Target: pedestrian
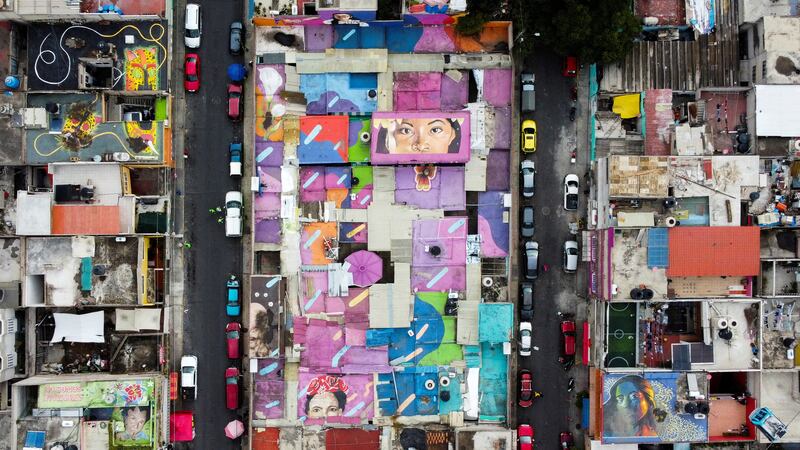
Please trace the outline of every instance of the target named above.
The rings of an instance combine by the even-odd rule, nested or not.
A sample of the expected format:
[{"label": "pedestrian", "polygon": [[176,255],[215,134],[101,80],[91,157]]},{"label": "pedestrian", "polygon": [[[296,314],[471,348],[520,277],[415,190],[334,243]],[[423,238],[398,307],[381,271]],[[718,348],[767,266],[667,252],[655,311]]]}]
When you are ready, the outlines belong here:
[{"label": "pedestrian", "polygon": [[182,196],[183,193],[182,192],[180,189],[176,189],[176,195],[178,196]]},{"label": "pedestrian", "polygon": [[219,217],[217,220],[218,223],[222,223],[224,222],[224,218],[223,217]]},{"label": "pedestrian", "polygon": [[218,213],[222,211],[222,208],[219,206],[215,208],[215,211]]}]

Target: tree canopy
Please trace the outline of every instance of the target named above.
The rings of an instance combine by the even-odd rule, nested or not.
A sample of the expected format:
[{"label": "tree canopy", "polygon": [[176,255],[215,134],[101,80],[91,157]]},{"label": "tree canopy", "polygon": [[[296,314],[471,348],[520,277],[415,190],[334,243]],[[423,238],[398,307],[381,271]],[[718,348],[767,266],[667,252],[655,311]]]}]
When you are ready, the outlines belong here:
[{"label": "tree canopy", "polygon": [[522,37],[523,52],[530,45],[545,45],[560,54],[577,56],[582,63],[610,63],[622,60],[632,47],[634,38],[641,33],[641,21],[632,13],[630,0],[517,0],[514,5],[515,33]]}]

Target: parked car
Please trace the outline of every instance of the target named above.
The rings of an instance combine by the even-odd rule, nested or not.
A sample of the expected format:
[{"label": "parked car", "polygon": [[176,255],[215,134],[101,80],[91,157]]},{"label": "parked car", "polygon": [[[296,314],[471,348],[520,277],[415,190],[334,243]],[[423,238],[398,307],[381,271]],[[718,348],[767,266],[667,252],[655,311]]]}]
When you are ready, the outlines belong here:
[{"label": "parked car", "polygon": [[569,240],[564,243],[563,265],[564,271],[570,273],[574,273],[577,269],[578,262],[579,256],[578,249],[578,245],[577,241]]},{"label": "parked car", "polygon": [[229,168],[230,176],[242,176],[242,144],[239,142],[232,142],[229,146]]},{"label": "parked car", "polygon": [[241,192],[237,191],[230,191],[226,193],[225,200],[226,213],[225,222],[226,237],[241,237],[243,229],[242,210],[243,197]]},{"label": "parked car", "polygon": [[571,432],[561,432],[559,441],[562,449],[568,449],[573,447],[574,445],[574,438]]},{"label": "parked car", "polygon": [[234,83],[229,83],[227,88],[228,96],[227,109],[228,117],[235,122],[241,120],[242,114],[241,100],[242,98],[242,85]]},{"label": "parked car", "polygon": [[571,365],[574,361],[576,350],[576,325],[574,321],[566,320],[561,322],[560,326],[561,332],[561,339],[562,343],[561,354],[559,360],[562,364]]},{"label": "parked car", "polygon": [[534,224],[534,208],[531,206],[524,206],[522,210],[521,231],[521,237],[529,238],[533,236],[535,231]]},{"label": "parked car", "polygon": [[225,370],[226,398],[226,405],[227,409],[232,410],[238,409],[239,405],[239,370],[234,367],[230,367]]},{"label": "parked car", "polygon": [[198,54],[194,53],[187,53],[185,56],[184,79],[184,87],[187,92],[198,92],[200,85],[200,62]]},{"label": "parked car", "polygon": [[532,348],[532,324],[529,322],[520,322],[519,329],[519,352],[520,356],[530,356]]},{"label": "parked car", "polygon": [[524,112],[531,112],[535,111],[535,75],[531,73],[521,73],[521,86],[522,90],[521,95],[521,110]]},{"label": "parked car", "polygon": [[227,355],[229,359],[239,359],[241,356],[240,340],[241,336],[241,324],[237,322],[232,322],[227,324],[225,329],[226,335],[226,339]]},{"label": "parked car", "polygon": [[235,275],[231,275],[226,283],[227,293],[226,310],[226,314],[232,317],[239,316],[241,312],[240,293],[240,284]]},{"label": "parked car", "polygon": [[193,355],[183,355],[180,362],[181,368],[181,392],[183,399],[197,399],[197,378],[198,358]]},{"label": "parked car", "polygon": [[530,371],[525,369],[519,371],[518,379],[519,390],[518,399],[518,403],[520,407],[525,408],[532,406],[534,396],[532,382],[532,375]]},{"label": "parked car", "polygon": [[185,46],[189,48],[195,49],[200,47],[202,28],[202,12],[199,4],[191,3],[187,3],[185,10],[185,34],[184,38]]},{"label": "parked car", "polygon": [[573,211],[578,209],[579,181],[579,177],[574,174],[567,174],[564,179],[564,210]]},{"label": "parked car", "polygon": [[526,280],[534,280],[538,278],[539,266],[539,262],[538,258],[539,254],[539,246],[537,241],[527,241],[525,244],[525,265],[524,276]]},{"label": "parked car", "polygon": [[521,162],[522,190],[523,197],[530,198],[534,196],[535,180],[535,166],[534,162],[526,159]]},{"label": "parked car", "polygon": [[230,24],[229,49],[230,53],[234,55],[238,55],[242,53],[244,33],[243,25],[240,21],[236,21]]},{"label": "parked car", "polygon": [[526,153],[532,153],[536,151],[537,138],[536,136],[537,128],[535,120],[524,120],[521,125],[522,141],[522,151]]},{"label": "parked car", "polygon": [[533,316],[533,283],[520,283],[520,320],[524,321],[528,321],[532,320]]},{"label": "parked car", "polygon": [[573,56],[568,56],[564,58],[564,63],[562,69],[562,75],[566,77],[572,78],[577,77],[577,73],[578,69],[577,64],[577,58]]},{"label": "parked car", "polygon": [[527,424],[520,424],[518,427],[517,433],[519,445],[519,450],[533,450],[534,432],[533,428]]}]

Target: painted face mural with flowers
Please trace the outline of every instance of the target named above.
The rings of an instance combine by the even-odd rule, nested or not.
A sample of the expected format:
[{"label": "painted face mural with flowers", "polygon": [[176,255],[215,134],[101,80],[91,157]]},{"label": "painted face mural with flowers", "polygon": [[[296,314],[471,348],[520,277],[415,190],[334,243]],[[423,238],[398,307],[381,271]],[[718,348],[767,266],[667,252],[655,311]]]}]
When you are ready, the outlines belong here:
[{"label": "painted face mural with flowers", "polygon": [[305,412],[307,417],[311,419],[322,419],[328,417],[342,416],[347,400],[347,394],[349,387],[344,379],[333,375],[321,375],[311,380],[307,386]]}]

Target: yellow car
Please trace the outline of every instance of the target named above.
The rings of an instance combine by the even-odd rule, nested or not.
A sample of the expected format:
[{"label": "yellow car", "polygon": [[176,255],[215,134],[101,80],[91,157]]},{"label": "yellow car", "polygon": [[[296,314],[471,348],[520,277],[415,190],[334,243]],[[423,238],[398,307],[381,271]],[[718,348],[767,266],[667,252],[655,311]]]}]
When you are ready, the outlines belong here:
[{"label": "yellow car", "polygon": [[522,122],[521,130],[522,136],[522,151],[528,153],[532,153],[536,151],[536,143],[537,139],[536,134],[536,122],[533,120],[526,120]]}]

